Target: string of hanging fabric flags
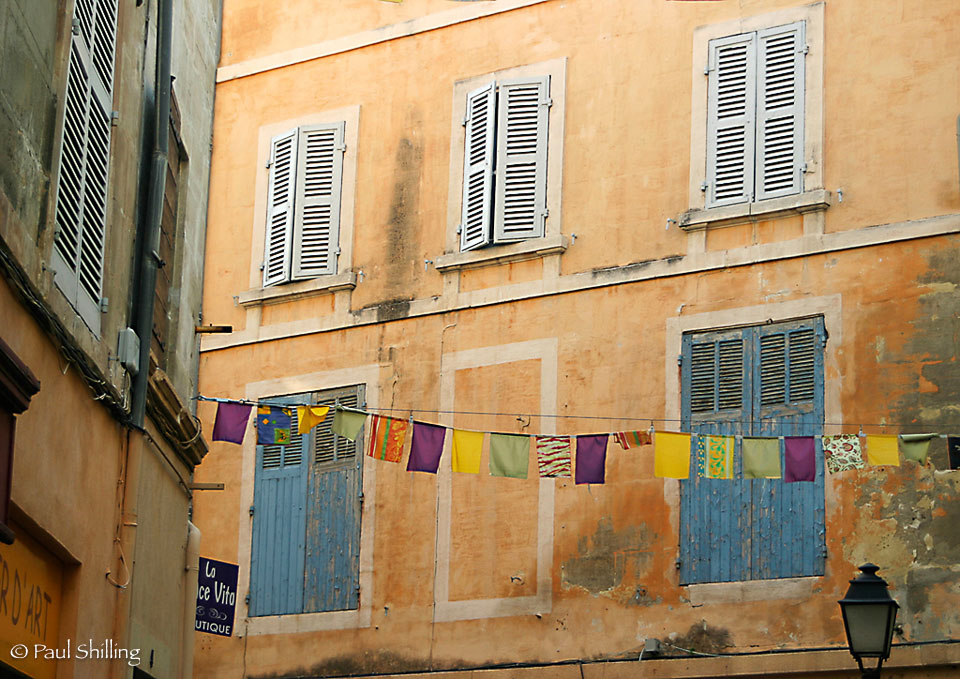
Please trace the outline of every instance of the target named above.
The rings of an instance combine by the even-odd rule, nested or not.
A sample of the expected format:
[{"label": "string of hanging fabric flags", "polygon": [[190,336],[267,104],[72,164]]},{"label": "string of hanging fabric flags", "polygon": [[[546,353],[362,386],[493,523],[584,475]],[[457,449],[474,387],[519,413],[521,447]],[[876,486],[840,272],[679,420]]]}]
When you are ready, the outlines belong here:
[{"label": "string of hanging fabric flags", "polygon": [[[577,484],[604,484],[606,455],[610,438],[623,450],[645,446],[654,447],[654,473],[658,478],[689,479],[693,455],[697,477],[715,479],[734,479],[734,452],[740,451],[743,479],[781,479],[786,483],[815,481],[816,475],[816,439],[820,439],[827,470],[832,474],[865,467],[865,463],[874,466],[900,466],[900,458],[926,465],[930,442],[935,438],[947,438],[950,469],[960,469],[960,436],[933,433],[911,434],[847,434],[815,436],[736,436],[648,430],[621,431],[598,434],[547,435],[499,433],[461,429],[336,406],[331,431],[355,442],[367,422],[371,425],[366,455],[391,463],[401,463],[408,435],[411,439],[406,470],[437,474],[447,435],[451,432],[451,467],[454,472],[479,474],[484,438],[489,441],[489,475],[527,479],[531,444],[535,449],[540,478],[574,478]],[[305,434],[327,418],[329,406],[303,406],[272,405],[199,396],[199,400],[216,401],[218,405],[212,440],[242,444],[251,412],[256,405],[257,444],[263,445],[289,445],[293,433]]]}]

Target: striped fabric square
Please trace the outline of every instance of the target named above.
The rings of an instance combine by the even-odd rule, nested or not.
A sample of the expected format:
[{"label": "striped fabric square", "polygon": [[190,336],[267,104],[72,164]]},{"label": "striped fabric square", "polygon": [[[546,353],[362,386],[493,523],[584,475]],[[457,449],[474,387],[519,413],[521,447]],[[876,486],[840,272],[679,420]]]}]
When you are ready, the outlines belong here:
[{"label": "striped fabric square", "polygon": [[543,478],[554,478],[571,477],[571,438],[566,436],[536,436],[536,443],[539,471],[539,476]]}]

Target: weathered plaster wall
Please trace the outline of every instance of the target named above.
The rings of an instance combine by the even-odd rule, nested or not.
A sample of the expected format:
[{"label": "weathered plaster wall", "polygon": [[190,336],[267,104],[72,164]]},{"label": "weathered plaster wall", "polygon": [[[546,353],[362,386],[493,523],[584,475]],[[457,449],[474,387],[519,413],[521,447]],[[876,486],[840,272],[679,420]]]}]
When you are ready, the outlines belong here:
[{"label": "weathered plaster wall", "polygon": [[[449,424],[486,430],[572,433],[644,426],[628,417],[660,418],[679,410],[676,325],[703,313],[732,324],[828,313],[827,397],[831,415],[853,426],[888,423],[887,432],[940,430],[959,422],[956,287],[960,265],[955,119],[960,103],[950,46],[960,38],[960,8],[948,0],[826,0],[823,91],[809,100],[823,108],[825,187],[845,194],[820,215],[798,215],[691,233],[666,223],[688,209],[692,87],[703,66],[693,63],[693,33],[700,26],[797,7],[795,0],[724,3],[550,1],[340,52],[324,41],[383,25],[395,13],[439,11],[432,0],[422,3],[342,3],[341,25],[295,1],[276,8],[242,1],[227,9],[216,114],[204,313],[211,322],[234,324],[237,334],[203,345],[200,391],[213,396],[244,396],[249,385],[378,365],[378,378],[367,386],[383,407],[514,413],[555,411],[560,420],[457,415]],[[228,678],[379,673],[635,655],[649,636],[706,652],[746,652],[842,645],[843,635],[837,600],[863,561],[878,562],[902,606],[903,642],[934,641],[958,637],[955,540],[957,474],[914,465],[850,472],[826,479],[827,556],[825,577],[694,588],[677,586],[678,485],[654,478],[651,449],[622,452],[611,445],[603,487],[552,481],[548,519],[536,517],[547,495],[538,481],[454,476],[447,506],[443,480],[377,462],[370,625],[338,629],[249,634],[232,639],[198,638],[197,671]],[[562,189],[564,254],[441,274],[423,260],[442,254],[448,234],[449,183],[454,84],[471,77],[554,59],[565,60]],[[236,303],[257,276],[254,191],[263,184],[256,149],[236,139],[257,139],[261,129],[347,106],[360,106],[357,169],[352,268],[363,273],[354,291],[257,306]],[[197,477],[227,484],[224,493],[196,499],[207,555],[247,566],[253,474],[249,441],[243,449],[216,443]],[[792,671],[790,661],[753,660],[657,671],[649,676],[723,676],[733,670],[758,674]],[[476,350],[507,355],[524,343],[555,342],[556,354],[467,365],[451,359]],[[266,71],[234,78],[245,59],[266,69],[273,53],[324,48],[329,55],[304,62],[281,54]],[[818,662],[812,653],[800,661],[823,676],[837,676],[847,665]],[[204,403],[199,416],[211,428],[216,408]],[[648,280],[623,282],[643,271],[657,272]],[[610,666],[594,666],[597,675],[620,674]],[[623,416],[601,422],[576,415]],[[934,464],[943,469],[943,450],[934,451]],[[550,538],[545,559],[536,550]]]},{"label": "weathered plaster wall", "polygon": [[175,79],[174,86],[181,117],[181,138],[185,153],[181,161],[178,244],[176,262],[170,263],[178,274],[171,291],[172,325],[173,333],[168,351],[166,370],[179,393],[188,398],[195,393],[199,360],[199,348],[194,328],[201,323],[200,313],[203,284],[203,271],[210,170],[215,69],[219,55],[219,19],[222,0],[177,0],[174,6],[174,49],[172,57],[172,73]]},{"label": "weathered plaster wall", "polygon": [[[62,612],[58,641],[61,647],[91,639],[144,649],[144,668],[157,677],[179,676],[184,638],[184,549],[189,503],[181,482],[161,456],[174,460],[181,478],[188,479],[191,471],[149,421],[146,427],[163,451],[122,425],[93,396],[65,355],[44,333],[5,280],[0,283],[0,336],[41,380],[41,391],[17,422],[12,491],[15,521],[65,563]],[[56,288],[48,264],[53,242],[53,210],[63,111],[63,90],[73,2],[14,1],[0,7],[0,231],[0,248],[18,264],[78,345],[120,393],[129,396],[129,381],[115,359],[118,329],[129,325],[134,247],[139,212],[145,108],[152,95],[157,3],[119,3],[114,108],[119,116],[111,132],[111,155],[104,264],[104,293],[110,302],[99,337],[90,332]],[[200,304],[214,74],[218,51],[220,0],[176,0],[174,65],[184,145],[191,159],[181,176],[180,261],[168,263],[182,274],[173,293],[178,337],[168,366],[172,381],[185,403],[195,390],[198,352],[194,331]],[[126,677],[134,670],[124,662],[60,662],[58,677]],[[153,649],[156,666],[146,666]]]},{"label": "weathered plaster wall", "polygon": [[[376,672],[609,656],[637,650],[647,636],[706,652],[841,644],[843,635],[837,603],[860,562],[877,561],[903,606],[904,641],[952,639],[960,630],[951,606],[956,598],[951,525],[959,514],[952,497],[957,475],[905,462],[903,468],[871,468],[827,478],[827,574],[796,589],[771,585],[757,602],[732,596],[704,604],[676,584],[677,506],[664,481],[654,478],[651,449],[625,452],[610,447],[606,485],[585,487],[558,479],[553,523],[552,607],[541,614],[431,624],[436,551],[437,479],[380,462],[377,472],[372,628],[315,634],[256,635],[230,641],[203,637],[197,670],[229,673],[230,659],[244,644],[248,669],[255,676]],[[889,396],[893,364],[875,361],[877,338],[894,345],[902,330],[925,317],[923,281],[938,275],[938,262],[955,260],[960,244],[953,236],[783,263],[644,283],[425,318],[207,353],[203,360],[203,393],[236,396],[248,382],[380,362],[380,404],[439,409],[438,362],[442,326],[444,354],[554,335],[559,340],[557,410],[573,417],[556,422],[560,434],[630,425],[575,418],[577,413],[659,417],[664,410],[664,321],[684,299],[683,315],[779,301],[802,301],[812,294],[842,296],[842,328],[826,327],[834,338],[839,372],[827,378],[840,393],[844,422],[902,422],[907,415]],[[459,600],[529,595],[537,572],[531,561],[536,531],[536,481],[489,478],[454,478],[450,598]],[[233,560],[247,504],[238,494],[241,477],[253,469],[238,469],[236,447],[216,444],[200,470],[203,480],[225,481],[226,493],[197,499],[197,511],[211,555]],[[523,363],[457,372],[457,410],[539,412],[538,368]],[[460,416],[456,425],[499,431],[543,431],[543,421]],[[211,424],[214,409],[206,406],[200,413]],[[884,273],[909,270],[906,280]],[[298,356],[295,372],[285,356]],[[923,346],[923,332],[912,337]],[[877,323],[877,308],[887,320]]]},{"label": "weathered plaster wall", "polygon": [[[115,612],[122,595],[103,575],[108,572],[121,584],[128,575],[119,568],[113,539],[117,521],[118,483],[125,460],[126,433],[91,396],[88,389],[72,370],[61,372],[62,358],[12,296],[8,285],[0,278],[0,325],[5,340],[41,381],[41,390],[33,399],[29,409],[17,417],[17,446],[14,457],[12,500],[17,518],[25,515],[47,535],[33,534],[36,540],[55,539],[45,545],[66,564],[59,643],[84,637],[99,639],[116,638]],[[104,664],[90,664],[64,670],[69,677],[104,677]],[[63,417],[67,407],[72,417]]]}]

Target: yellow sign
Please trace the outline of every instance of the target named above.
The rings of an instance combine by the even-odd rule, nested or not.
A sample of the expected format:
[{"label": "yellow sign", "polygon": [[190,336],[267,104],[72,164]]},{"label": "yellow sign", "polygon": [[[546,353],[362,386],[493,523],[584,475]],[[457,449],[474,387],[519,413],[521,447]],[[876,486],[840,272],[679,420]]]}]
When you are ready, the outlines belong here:
[{"label": "yellow sign", "polygon": [[[63,569],[61,562],[18,527],[14,527],[16,539],[13,545],[0,544],[0,661],[36,679],[54,679],[57,661],[44,658],[42,653],[32,652],[39,647],[58,648],[62,577]],[[26,654],[19,654],[17,646],[24,646],[31,651]]]}]

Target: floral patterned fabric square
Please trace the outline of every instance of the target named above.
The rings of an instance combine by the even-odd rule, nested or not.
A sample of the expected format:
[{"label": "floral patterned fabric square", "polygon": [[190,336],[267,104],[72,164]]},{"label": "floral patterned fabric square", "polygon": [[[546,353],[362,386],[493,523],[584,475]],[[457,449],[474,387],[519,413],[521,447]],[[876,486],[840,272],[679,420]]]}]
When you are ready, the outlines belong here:
[{"label": "floral patterned fabric square", "polygon": [[859,469],[864,467],[859,435],[833,435],[821,437],[827,468],[830,474],[852,469]]}]

